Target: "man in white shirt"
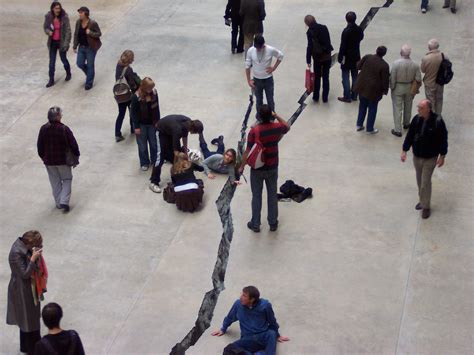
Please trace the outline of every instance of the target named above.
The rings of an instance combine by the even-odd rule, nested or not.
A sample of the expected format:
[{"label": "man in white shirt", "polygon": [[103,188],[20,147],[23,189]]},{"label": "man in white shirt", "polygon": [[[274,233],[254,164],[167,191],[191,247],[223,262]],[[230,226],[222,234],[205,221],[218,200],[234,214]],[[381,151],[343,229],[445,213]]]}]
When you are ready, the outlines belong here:
[{"label": "man in white shirt", "polygon": [[[277,69],[283,58],[283,54],[280,50],[265,44],[264,36],[256,35],[254,39],[254,46],[248,50],[246,58],[246,76],[249,86],[254,90],[256,98],[256,106],[257,112],[263,104],[263,92],[265,91],[266,100],[273,112],[275,111],[274,94],[274,83],[272,73]],[[277,58],[275,63],[272,67],[272,61],[273,57]],[[251,78],[251,67],[253,72],[253,78]]]}]

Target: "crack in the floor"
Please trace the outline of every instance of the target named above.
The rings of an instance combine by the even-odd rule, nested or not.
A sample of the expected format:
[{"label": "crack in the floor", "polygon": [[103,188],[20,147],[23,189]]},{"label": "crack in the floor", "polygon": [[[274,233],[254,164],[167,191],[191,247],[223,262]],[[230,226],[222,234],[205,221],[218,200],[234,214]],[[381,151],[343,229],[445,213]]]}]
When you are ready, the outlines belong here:
[{"label": "crack in the floor", "polygon": [[[227,180],[216,202],[217,208],[221,221],[223,227],[223,231],[218,251],[217,258],[212,275],[213,289],[207,292],[204,297],[194,326],[181,341],[172,348],[170,355],[183,355],[189,347],[194,346],[202,335],[209,327],[211,323],[220,292],[225,289],[224,283],[229,256],[230,248],[233,236],[233,224],[230,206],[235,192],[236,186]],[[241,138],[238,144],[238,156],[242,156],[246,140],[246,133],[248,125],[248,121],[253,105],[253,94],[251,93],[249,97],[249,104],[242,125],[241,134]],[[379,10],[381,8],[387,8],[392,4],[394,0],[386,0],[385,4],[380,7],[372,7],[361,22],[360,27],[365,30]],[[298,101],[299,107],[288,120],[289,126],[293,125],[306,106],[305,101],[311,93],[305,91]],[[336,63],[337,53],[332,56],[332,66]]]}]

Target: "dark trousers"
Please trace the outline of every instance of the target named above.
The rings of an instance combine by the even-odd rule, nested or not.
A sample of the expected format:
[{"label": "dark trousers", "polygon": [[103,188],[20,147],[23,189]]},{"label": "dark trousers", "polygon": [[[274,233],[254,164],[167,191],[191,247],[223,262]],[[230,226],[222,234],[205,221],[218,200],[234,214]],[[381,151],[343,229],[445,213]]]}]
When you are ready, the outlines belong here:
[{"label": "dark trousers", "polygon": [[200,148],[203,154],[204,158],[205,159],[206,159],[210,156],[217,154],[219,154],[223,155],[224,153],[225,148],[224,144],[219,142],[218,145],[217,149],[214,153],[209,150],[206,142],[201,142],[200,144]]},{"label": "dark trousers", "polygon": [[427,9],[429,1],[430,0],[421,0],[421,6],[422,10],[423,8]]},{"label": "dark trousers", "polygon": [[[248,353],[252,354],[256,352],[263,351],[267,355],[276,355],[277,335],[274,330],[266,330],[268,331],[257,334],[243,337],[230,345],[229,347],[231,347],[236,350],[241,349]],[[225,355],[225,348],[224,353]]]},{"label": "dark trousers", "polygon": [[[119,110],[115,125],[115,136],[118,137],[122,135],[121,133],[121,129],[122,125],[127,109],[128,108],[130,110],[130,107],[131,102],[129,101],[130,102],[120,103],[118,105],[118,110]],[[130,118],[130,122],[131,132],[133,132],[133,126],[131,116]],[[129,116],[130,115],[130,111],[129,112]]]},{"label": "dark trousers", "polygon": [[33,355],[34,353],[35,344],[41,339],[40,330],[31,332],[24,332],[20,330],[20,351],[28,354],[29,355]]},{"label": "dark trousers", "polygon": [[263,95],[264,91],[267,103],[273,111],[275,111],[274,94],[274,81],[272,77],[265,79],[261,79],[253,78],[255,86],[256,106],[257,113],[261,105],[263,105]]},{"label": "dark trousers", "polygon": [[313,99],[317,101],[319,100],[321,83],[322,78],[322,87],[323,89],[322,98],[324,102],[327,102],[330,88],[329,76],[331,64],[331,60],[322,62],[317,61],[313,61],[314,63],[315,82],[314,86]]},{"label": "dark trousers", "polygon": [[[139,158],[140,162],[140,166],[147,166],[151,164],[155,164],[157,157],[157,145],[156,130],[153,125],[148,125],[140,124],[140,129],[141,133],[138,135],[136,135],[136,139],[138,147]],[[150,153],[148,149],[148,145],[150,149]]]},{"label": "dark trousers", "polygon": [[362,127],[364,123],[367,112],[368,111],[367,119],[367,123],[366,132],[370,132],[374,130],[374,125],[376,118],[377,111],[378,105],[378,101],[373,102],[362,96],[360,96],[359,101],[359,110],[357,122],[357,127]]},{"label": "dark trousers", "polygon": [[157,134],[157,145],[158,149],[156,162],[153,168],[152,173],[150,180],[153,184],[159,185],[161,178],[161,172],[162,166],[166,160],[172,163],[174,159],[174,155],[172,137],[164,134],[158,131]]},{"label": "dark trousers", "polygon": [[97,51],[91,48],[80,45],[77,54],[76,62],[78,67],[86,74],[86,86],[92,87],[94,81],[95,73],[95,58]]},{"label": "dark trousers", "polygon": [[70,65],[67,59],[67,52],[64,52],[60,50],[60,41],[51,41],[51,44],[49,50],[49,77],[51,81],[54,81],[55,67],[56,63],[57,53],[59,50],[59,55],[62,62],[64,66],[64,68],[67,74],[71,74],[71,70]]},{"label": "dark trousers", "polygon": [[[341,69],[342,73],[343,96],[346,100],[347,99],[357,100],[357,93],[352,90],[353,86],[357,78],[358,74],[358,70],[356,69]],[[352,79],[352,83],[351,84],[350,79]]]},{"label": "dark trousers", "polygon": [[252,169],[250,174],[252,197],[252,215],[251,224],[255,227],[259,227],[261,223],[261,215],[262,201],[263,185],[265,182],[267,193],[267,203],[268,215],[267,219],[270,226],[277,225],[278,223],[278,201],[277,192],[278,168],[270,170],[262,170]]},{"label": "dark trousers", "polygon": [[243,51],[244,43],[244,38],[242,30],[242,21],[239,19],[232,19],[231,43],[231,49],[233,50],[235,49],[240,52]]}]

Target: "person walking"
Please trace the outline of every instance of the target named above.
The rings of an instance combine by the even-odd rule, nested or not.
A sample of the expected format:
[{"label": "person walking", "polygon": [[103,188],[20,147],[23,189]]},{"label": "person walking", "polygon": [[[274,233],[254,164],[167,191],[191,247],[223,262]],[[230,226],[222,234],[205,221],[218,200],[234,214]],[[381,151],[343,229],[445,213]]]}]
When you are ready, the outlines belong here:
[{"label": "person walking", "polygon": [[[48,122],[42,126],[39,132],[37,143],[37,150],[39,155],[46,167],[49,178],[56,207],[66,213],[70,211],[69,203],[71,195],[72,185],[72,167],[78,164],[80,153],[78,145],[72,131],[65,125],[61,122],[62,116],[62,112],[61,108],[54,106],[49,109],[48,114]],[[73,155],[77,161],[73,163],[68,162],[67,155]]]},{"label": "person walking", "polygon": [[77,66],[85,73],[86,77],[85,90],[90,90],[93,86],[95,74],[95,58],[98,51],[102,44],[100,40],[101,32],[98,23],[90,18],[90,12],[88,8],[83,6],[78,9],[79,18],[76,23],[74,37],[74,41],[73,48],[75,53],[77,53]]},{"label": "person walking", "polygon": [[40,340],[40,299],[38,295],[34,276],[39,274],[42,257],[42,244],[43,240],[41,235],[37,230],[32,230],[25,233],[13,243],[8,258],[11,271],[11,276],[8,288],[7,315],[6,323],[9,325],[17,325],[20,330],[20,352],[30,355],[34,354],[34,349],[36,342]]},{"label": "person walking", "polygon": [[47,45],[49,52],[49,80],[46,86],[48,88],[54,85],[55,67],[57,55],[58,51],[66,73],[65,81],[69,81],[71,78],[71,68],[67,56],[67,52],[69,48],[71,40],[71,30],[69,18],[66,12],[62,7],[61,2],[53,1],[50,7],[50,11],[45,16],[43,27],[45,33],[48,37]]},{"label": "person walking", "polygon": [[[338,61],[341,65],[342,78],[343,92],[343,96],[338,98],[339,101],[349,103],[357,100],[357,93],[352,89],[358,77],[357,62],[361,59],[360,52],[360,43],[364,37],[364,33],[360,26],[356,25],[356,14],[350,10],[345,16],[347,24],[341,35],[341,42],[338,57]],[[353,81],[351,86],[350,77]]]},{"label": "person walking", "polygon": [[[130,89],[132,94],[136,92],[139,86],[139,78],[130,65],[134,62],[134,52],[130,50],[125,50],[121,55],[119,60],[116,66],[115,79],[116,81],[124,77]],[[115,125],[115,138],[117,143],[125,139],[121,132],[122,124],[128,107],[130,113],[131,100],[123,103],[118,103],[118,114]],[[134,132],[132,119],[130,115],[130,131],[132,135]]]},{"label": "person walking", "polygon": [[[200,134],[203,130],[203,125],[201,121],[197,120],[192,120],[188,117],[183,115],[168,115],[159,120],[156,126],[157,130],[158,152],[156,162],[153,168],[149,187],[153,192],[157,193],[161,192],[160,184],[161,180],[161,170],[165,160],[169,162],[173,162],[176,155],[180,152],[188,152],[187,138],[189,133],[194,134]],[[183,143],[181,147],[181,139]]]},{"label": "person walking", "polygon": [[260,297],[260,291],[254,286],[247,286],[242,289],[241,297],[235,301],[227,316],[225,317],[221,328],[212,332],[211,335],[220,337],[224,335],[231,324],[238,320],[240,324],[241,335],[240,339],[228,345],[224,350],[223,355],[263,352],[267,355],[275,355],[277,343],[282,343],[290,340],[287,336],[282,336],[279,332],[279,326],[275,317],[271,303],[267,300]]},{"label": "person walking", "polygon": [[410,59],[411,49],[408,45],[404,44],[402,47],[400,52],[401,58],[396,60],[392,65],[392,68],[390,76],[390,84],[394,122],[394,128],[391,132],[394,136],[401,137],[402,135],[402,115],[403,117],[403,128],[408,129],[410,123],[412,108],[412,104],[414,97],[412,90],[413,84],[417,89],[421,83],[421,74],[419,65]]},{"label": "person walking", "polygon": [[431,180],[435,167],[441,168],[445,162],[445,157],[448,151],[448,133],[445,123],[440,115],[432,112],[432,103],[428,100],[424,99],[418,105],[418,113],[413,119],[411,123],[403,145],[401,156],[401,161],[405,162],[407,157],[407,153],[412,147],[413,153],[413,161],[415,169],[419,195],[419,201],[415,207],[416,210],[421,210],[423,219],[429,218],[431,213],[430,209],[432,188]]},{"label": "person walking", "polygon": [[64,330],[60,327],[60,323],[63,313],[61,306],[56,303],[48,303],[43,309],[41,315],[44,323],[48,329],[48,334],[36,343],[34,355],[51,355],[56,354],[81,355],[85,354],[81,340],[78,334],[75,330]]},{"label": "person walking", "polygon": [[329,31],[325,25],[317,23],[315,17],[311,15],[306,15],[304,19],[305,24],[308,26],[307,35],[308,44],[307,45],[306,58],[308,69],[311,69],[311,60],[313,58],[315,79],[313,97],[313,101],[317,102],[319,101],[321,82],[321,77],[323,89],[322,99],[325,104],[328,100],[329,90],[330,89],[329,76],[331,65],[331,53],[334,48],[331,43]]},{"label": "person walking", "polygon": [[367,134],[374,134],[378,133],[378,129],[374,128],[378,106],[378,102],[388,93],[390,72],[388,63],[383,59],[388,49],[384,46],[379,46],[374,55],[365,55],[357,65],[359,72],[357,80],[354,86],[354,91],[360,95],[359,111],[356,130],[361,132],[364,128],[364,121],[367,114]]},{"label": "person walking", "polygon": [[224,17],[226,21],[230,21],[232,30],[231,33],[231,51],[233,54],[238,53],[242,53],[244,50],[244,39],[242,25],[242,18],[239,12],[240,12],[241,0],[228,0],[225,11]]},{"label": "person walking", "polygon": [[[450,8],[451,12],[454,14],[457,12],[456,7],[456,0],[444,0],[444,2],[443,9],[448,8]],[[427,12],[429,3],[429,0],[421,0],[421,11],[424,15]]]},{"label": "person walking", "polygon": [[438,73],[443,57],[447,59],[449,58],[439,50],[439,43],[437,39],[431,39],[428,43],[429,52],[422,58],[421,65],[421,72],[424,73],[423,81],[424,85],[426,98],[431,102],[434,112],[438,114],[442,113],[444,86],[437,83],[436,81]]},{"label": "person walking", "polygon": [[242,18],[242,26],[244,37],[244,47],[245,53],[250,48],[254,40],[254,36],[258,34],[262,35],[264,31],[263,22],[266,16],[264,0],[241,0],[240,10],[239,13]]},{"label": "person walking", "polygon": [[[283,53],[279,50],[266,44],[263,35],[255,35],[254,46],[249,49],[246,56],[245,71],[248,84],[252,90],[254,90],[256,98],[256,108],[258,113],[259,109],[263,104],[263,93],[265,92],[266,100],[272,111],[275,111],[274,94],[274,85],[273,72],[277,69],[284,57]],[[276,62],[272,66],[272,60],[274,56],[276,58]],[[251,79],[251,69],[253,72],[253,76]]]},{"label": "person walking", "polygon": [[[256,233],[260,232],[263,184],[265,183],[267,191],[268,215],[267,219],[270,227],[270,231],[276,231],[278,227],[278,202],[277,191],[278,169],[279,160],[278,155],[278,144],[284,134],[290,130],[289,124],[277,114],[272,111],[269,105],[262,105],[259,110],[260,123],[251,128],[247,140],[247,148],[243,155],[239,174],[243,173],[250,152],[253,146],[258,142],[265,148],[265,154],[263,155],[264,165],[257,169],[252,168],[250,174],[252,197],[252,219],[246,224],[249,229]],[[272,122],[274,118],[279,122]]]},{"label": "person walking", "polygon": [[142,80],[138,89],[132,97],[131,104],[130,113],[136,137],[140,164],[142,171],[147,171],[150,165],[155,164],[158,149],[155,126],[160,119],[160,112],[158,95],[153,79],[146,77]]}]

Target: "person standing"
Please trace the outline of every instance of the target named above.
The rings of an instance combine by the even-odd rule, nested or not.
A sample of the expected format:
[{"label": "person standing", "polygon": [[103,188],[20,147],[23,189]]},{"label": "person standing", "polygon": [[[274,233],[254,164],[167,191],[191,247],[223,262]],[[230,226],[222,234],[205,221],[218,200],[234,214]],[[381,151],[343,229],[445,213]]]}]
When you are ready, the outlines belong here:
[{"label": "person standing", "polygon": [[422,210],[422,219],[430,218],[430,207],[432,187],[431,182],[432,175],[436,166],[440,169],[444,164],[446,155],[448,151],[448,133],[445,123],[440,115],[433,112],[431,101],[424,99],[418,105],[418,114],[413,118],[403,145],[401,156],[401,161],[405,162],[407,157],[407,153],[412,147],[413,153],[413,161],[415,169],[419,195],[419,202],[415,207],[416,210]]},{"label": "person standing", "polygon": [[242,27],[244,35],[244,48],[246,52],[251,46],[254,40],[254,36],[258,34],[262,35],[264,31],[263,26],[263,22],[266,16],[264,0],[241,0],[240,10],[239,13],[242,18]]},{"label": "person standing", "polygon": [[333,47],[331,43],[329,31],[325,25],[319,24],[316,21],[315,17],[311,15],[306,15],[304,19],[305,24],[308,26],[307,35],[308,44],[307,45],[306,58],[308,69],[311,69],[311,58],[313,58],[315,79],[313,97],[313,101],[317,102],[319,101],[321,82],[321,77],[323,82],[322,84],[323,88],[322,99],[325,104],[328,100],[329,90],[329,76],[331,64],[331,54]]},{"label": "person standing", "polygon": [[51,4],[49,12],[45,16],[43,27],[44,31],[48,37],[47,45],[49,52],[49,80],[45,87],[50,87],[54,85],[55,65],[58,51],[66,73],[65,81],[69,81],[71,78],[71,70],[69,62],[67,58],[67,52],[69,48],[71,39],[71,31],[69,18],[66,12],[62,7],[60,2],[55,1]]},{"label": "person standing", "polygon": [[67,164],[67,150],[78,159],[80,155],[79,147],[73,134],[69,127],[61,123],[62,115],[62,111],[59,107],[55,106],[49,109],[48,114],[48,122],[41,127],[38,137],[37,144],[37,150],[39,155],[46,167],[52,189],[53,196],[58,209],[62,209],[65,214],[70,210],[69,203],[71,195],[72,183],[72,166]]},{"label": "person standing", "polygon": [[73,48],[75,53],[77,53],[77,66],[85,73],[86,77],[85,90],[90,90],[93,86],[95,74],[95,58],[98,51],[102,44],[100,40],[101,35],[101,31],[96,21],[90,19],[90,12],[88,8],[83,6],[78,9],[79,17],[76,23],[74,37],[74,43]]},{"label": "person standing", "polygon": [[[270,227],[270,231],[276,231],[278,227],[278,202],[277,191],[278,169],[279,160],[278,157],[278,144],[281,139],[290,129],[289,124],[277,114],[272,111],[269,105],[262,105],[259,110],[260,123],[251,128],[247,140],[247,148],[243,155],[239,173],[242,174],[246,164],[249,153],[256,142],[260,142],[266,151],[263,156],[264,162],[263,167],[256,169],[251,169],[250,175],[252,195],[252,219],[246,224],[249,229],[256,233],[260,232],[262,200],[263,185],[265,181],[267,192],[268,214],[267,219]],[[279,122],[271,122],[274,118]]]},{"label": "person standing", "polygon": [[[357,93],[352,89],[357,79],[358,72],[357,67],[357,62],[361,59],[360,52],[360,43],[364,37],[364,31],[356,23],[356,14],[351,11],[346,14],[347,27],[343,31],[341,35],[341,42],[338,57],[338,61],[341,65],[343,92],[343,96],[338,98],[339,101],[349,103],[357,100]],[[352,80],[352,86],[350,82],[350,76]]]},{"label": "person standing", "polygon": [[378,102],[388,93],[390,72],[388,63],[383,59],[388,49],[384,46],[379,46],[374,55],[365,55],[357,65],[359,72],[357,80],[354,86],[354,91],[360,95],[359,112],[357,122],[357,131],[362,131],[364,128],[363,124],[368,110],[366,134],[374,134],[378,133],[378,129],[374,128],[378,106]]},{"label": "person standing", "polygon": [[393,64],[390,76],[390,85],[392,101],[394,121],[395,128],[390,132],[397,137],[402,137],[402,115],[403,117],[403,128],[408,129],[410,123],[412,108],[412,104],[414,97],[412,90],[413,83],[416,82],[417,88],[421,83],[421,74],[419,65],[410,59],[411,49],[408,45],[404,44],[402,47],[400,52],[401,58],[396,60]]},{"label": "person standing", "polygon": [[[272,111],[275,111],[274,94],[274,84],[273,73],[278,67],[283,59],[284,55],[280,50],[265,44],[265,38],[261,35],[255,35],[254,46],[249,49],[246,56],[246,61],[245,65],[246,69],[246,76],[248,84],[255,92],[256,100],[256,108],[258,113],[259,109],[263,104],[263,92],[265,91],[266,100]],[[275,63],[272,67],[272,61],[273,57],[277,58]],[[253,72],[253,76],[251,79],[251,69]]]},{"label": "person standing", "polygon": [[428,43],[429,52],[422,58],[421,65],[421,72],[425,74],[423,80],[426,98],[431,102],[434,112],[440,114],[442,113],[444,86],[437,83],[436,81],[438,73],[443,57],[447,59],[447,56],[439,50],[439,43],[437,39],[431,39]]},{"label": "person standing", "polygon": [[140,87],[132,97],[130,112],[133,125],[135,131],[141,169],[146,172],[151,164],[155,164],[158,148],[156,134],[156,125],[160,118],[159,100],[154,81],[150,77],[145,77],[141,82]]},{"label": "person standing", "polygon": [[[132,94],[136,92],[138,88],[139,84],[137,81],[138,77],[130,65],[134,62],[134,55],[133,51],[129,50],[125,50],[120,57],[116,67],[115,78],[116,81],[123,77],[126,81],[130,89]],[[117,143],[125,139],[122,135],[121,130],[122,124],[128,107],[130,114],[130,110],[131,100],[123,103],[118,103],[118,108],[119,112],[116,120],[115,127],[115,137]],[[134,133],[132,119],[130,115],[130,129],[132,135]]]},{"label": "person standing", "polygon": [[66,354],[71,355],[83,355],[85,354],[81,340],[77,332],[73,330],[63,330],[60,326],[60,322],[63,315],[63,311],[59,304],[55,303],[48,303],[43,309],[41,314],[44,323],[48,329],[48,335],[44,336],[41,340],[36,343],[34,355],[41,355]]},{"label": "person standing", "polygon": [[20,351],[29,355],[33,355],[36,342],[41,339],[40,330],[40,300],[37,293],[34,281],[35,275],[39,270],[39,264],[42,257],[42,236],[38,231],[32,230],[25,233],[13,243],[9,255],[9,261],[11,272],[11,277],[8,287],[7,316],[6,323],[9,325],[17,325],[20,330]]},{"label": "person standing", "polygon": [[240,0],[228,0],[227,6],[226,6],[224,18],[231,21],[232,30],[231,33],[231,51],[233,54],[238,53],[242,53],[244,50],[244,38],[242,28],[242,18],[240,15]]},{"label": "person standing", "polygon": [[[188,117],[183,115],[168,115],[159,120],[156,125],[157,133],[158,155],[151,175],[149,189],[156,193],[160,193],[161,189],[159,185],[161,181],[161,170],[165,160],[169,162],[173,162],[176,155],[180,152],[188,152],[187,138],[189,133],[194,134],[199,134],[203,132],[203,125],[201,121],[197,120],[192,120]],[[181,147],[181,139],[183,143]]]},{"label": "person standing", "polygon": [[229,344],[224,350],[223,355],[233,354],[264,352],[267,355],[276,355],[276,350],[277,342],[285,342],[291,340],[287,337],[279,334],[279,326],[276,320],[272,306],[268,300],[261,298],[259,290],[254,286],[246,286],[242,290],[239,300],[236,300],[228,314],[224,319],[222,326],[219,330],[213,331],[210,335],[219,337],[225,334],[230,325],[236,321],[240,322],[241,338],[233,343]]}]

